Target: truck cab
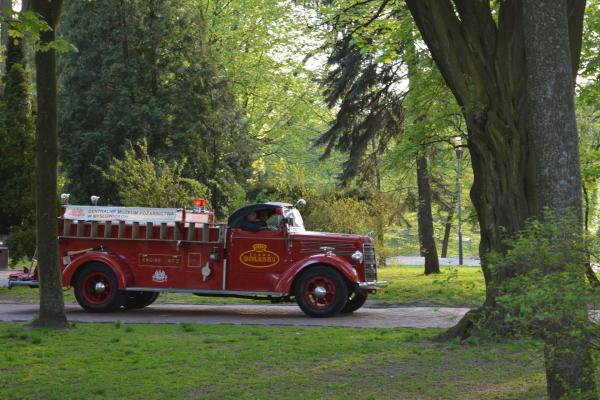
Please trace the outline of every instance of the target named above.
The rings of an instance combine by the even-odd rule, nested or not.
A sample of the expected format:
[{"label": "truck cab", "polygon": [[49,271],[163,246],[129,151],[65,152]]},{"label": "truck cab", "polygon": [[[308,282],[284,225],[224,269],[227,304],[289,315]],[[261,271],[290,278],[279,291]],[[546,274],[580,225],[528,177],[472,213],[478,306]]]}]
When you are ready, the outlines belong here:
[{"label": "truck cab", "polygon": [[[269,300],[275,302],[296,302],[307,315],[314,317],[326,317],[355,311],[363,305],[369,294],[387,285],[378,281],[373,241],[369,236],[306,231],[298,206],[304,201],[295,204],[271,202],[248,205],[231,214],[226,224],[215,223],[213,213],[201,207],[195,210],[159,209],[129,207],[65,206],[59,220],[59,250],[62,262],[62,282],[65,287],[73,287],[77,301],[86,311],[97,312],[112,311],[122,307],[135,308],[145,307],[155,301],[160,292],[181,292],[204,296],[236,297]],[[35,274],[28,278],[13,276],[9,281],[10,286],[22,285],[35,286],[37,282]]]}]

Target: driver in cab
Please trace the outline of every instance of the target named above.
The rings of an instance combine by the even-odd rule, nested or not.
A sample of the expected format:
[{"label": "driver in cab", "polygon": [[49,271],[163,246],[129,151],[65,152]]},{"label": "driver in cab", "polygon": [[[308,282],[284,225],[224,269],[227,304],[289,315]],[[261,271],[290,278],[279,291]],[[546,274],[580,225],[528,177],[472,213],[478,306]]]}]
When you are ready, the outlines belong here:
[{"label": "driver in cab", "polygon": [[[255,211],[251,211],[246,217],[244,221],[241,226],[241,229],[254,232],[262,230],[266,230],[267,228],[266,218],[260,218],[258,213]],[[259,213],[266,215],[266,211],[262,211]]]}]

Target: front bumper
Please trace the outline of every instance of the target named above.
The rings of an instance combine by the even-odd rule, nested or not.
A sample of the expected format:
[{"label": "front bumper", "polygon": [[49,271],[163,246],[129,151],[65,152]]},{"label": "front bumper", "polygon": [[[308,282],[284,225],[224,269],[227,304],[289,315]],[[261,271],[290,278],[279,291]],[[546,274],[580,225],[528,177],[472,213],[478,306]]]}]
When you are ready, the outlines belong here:
[{"label": "front bumper", "polygon": [[9,279],[8,283],[8,287],[9,289],[16,286],[26,286],[34,288],[35,287],[39,287],[39,281],[35,280],[11,280]]},{"label": "front bumper", "polygon": [[388,282],[386,281],[369,281],[365,282],[359,282],[358,285],[359,289],[364,290],[374,290],[386,288],[388,286]]}]

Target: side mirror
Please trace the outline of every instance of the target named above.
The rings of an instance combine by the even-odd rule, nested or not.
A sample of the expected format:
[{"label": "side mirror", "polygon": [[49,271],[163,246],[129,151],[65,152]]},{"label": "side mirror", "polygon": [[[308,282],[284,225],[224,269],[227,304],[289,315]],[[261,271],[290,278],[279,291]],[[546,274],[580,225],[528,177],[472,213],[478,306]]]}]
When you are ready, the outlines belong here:
[{"label": "side mirror", "polygon": [[294,225],[294,218],[290,216],[286,217],[284,217],[283,220],[284,224],[290,225]]},{"label": "side mirror", "polygon": [[294,205],[293,207],[295,208],[299,208],[298,207],[306,205],[306,201],[303,199],[299,199]]}]

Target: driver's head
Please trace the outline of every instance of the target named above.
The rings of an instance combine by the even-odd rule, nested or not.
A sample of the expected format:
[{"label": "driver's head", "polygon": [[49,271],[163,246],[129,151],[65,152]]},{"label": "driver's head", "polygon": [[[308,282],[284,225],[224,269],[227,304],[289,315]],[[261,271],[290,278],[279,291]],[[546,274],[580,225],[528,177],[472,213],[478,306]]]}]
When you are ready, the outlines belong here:
[{"label": "driver's head", "polygon": [[257,219],[257,213],[255,211],[251,211],[246,217],[247,220],[251,222],[255,222]]}]

